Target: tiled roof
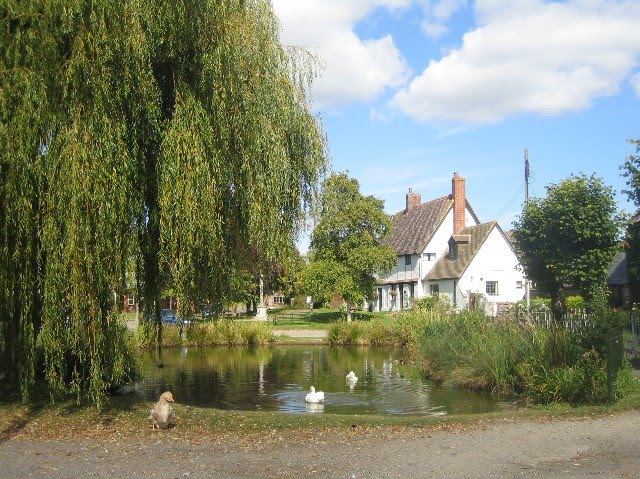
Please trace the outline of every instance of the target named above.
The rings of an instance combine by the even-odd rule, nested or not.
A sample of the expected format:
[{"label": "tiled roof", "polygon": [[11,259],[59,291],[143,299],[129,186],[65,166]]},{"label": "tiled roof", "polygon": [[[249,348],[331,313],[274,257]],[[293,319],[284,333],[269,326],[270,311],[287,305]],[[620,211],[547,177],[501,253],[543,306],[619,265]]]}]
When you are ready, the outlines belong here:
[{"label": "tiled roof", "polygon": [[452,206],[453,202],[450,194],[421,204],[410,209],[409,212],[402,211],[394,215],[393,220],[393,230],[391,238],[388,240],[388,244],[393,248],[397,255],[414,254],[422,252]]},{"label": "tiled roof", "polygon": [[457,248],[457,258],[452,260],[448,254],[441,256],[426,277],[429,280],[436,280],[457,278],[461,277],[493,229],[498,223],[494,221],[464,228],[458,233],[461,235],[469,235],[471,240],[467,243],[458,243]]},{"label": "tiled roof", "polygon": [[616,254],[607,272],[607,285],[623,285],[628,284],[628,280],[627,263],[626,253],[623,251]]}]

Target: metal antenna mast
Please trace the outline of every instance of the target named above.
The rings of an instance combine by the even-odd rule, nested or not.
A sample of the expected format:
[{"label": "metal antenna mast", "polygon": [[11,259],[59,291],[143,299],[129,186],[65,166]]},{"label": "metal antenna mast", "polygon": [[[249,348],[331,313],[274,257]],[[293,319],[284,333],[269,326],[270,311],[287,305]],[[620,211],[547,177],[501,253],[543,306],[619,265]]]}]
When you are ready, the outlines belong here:
[{"label": "metal antenna mast", "polygon": [[[528,203],[529,199],[529,179],[530,173],[528,155],[528,149],[524,149],[525,169],[525,208]],[[527,313],[530,309],[530,283],[529,279],[525,275],[525,295],[526,307]]]},{"label": "metal antenna mast", "polygon": [[528,202],[529,198],[529,175],[530,173],[528,155],[528,149],[524,149],[525,167],[525,206]]}]

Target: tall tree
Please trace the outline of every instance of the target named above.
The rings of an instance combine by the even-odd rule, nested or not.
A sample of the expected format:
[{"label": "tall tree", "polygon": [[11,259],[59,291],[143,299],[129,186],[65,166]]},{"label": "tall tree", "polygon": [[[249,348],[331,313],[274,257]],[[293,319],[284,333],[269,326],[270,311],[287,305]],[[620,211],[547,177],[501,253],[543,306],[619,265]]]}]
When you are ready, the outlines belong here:
[{"label": "tall tree", "polygon": [[[229,289],[227,272],[246,269],[247,263],[269,264],[295,233],[325,165],[325,140],[317,118],[309,112],[306,93],[313,73],[304,56],[280,46],[277,21],[268,0],[31,0],[5,0],[0,9],[0,368],[8,379],[17,380],[25,398],[34,379],[35,346],[38,335],[44,350],[46,375],[52,390],[73,391],[99,402],[107,388],[126,377],[123,338],[115,313],[115,299],[121,295],[131,257],[135,259],[138,296],[144,298],[146,312],[154,314],[159,325],[159,290],[168,276],[175,288],[181,310],[187,310],[206,298],[221,305]],[[250,252],[261,251],[257,260]],[[156,341],[161,343],[161,326]]]},{"label": "tall tree", "polygon": [[310,245],[310,262],[304,272],[303,288],[317,300],[328,301],[336,294],[341,296],[346,303],[347,319],[351,321],[351,307],[372,299],[375,293],[375,272],[389,270],[396,263],[396,255],[390,247],[382,242],[391,231],[391,220],[383,211],[384,202],[372,196],[363,196],[359,190],[359,183],[342,172],[329,176],[323,183],[318,220],[312,234]]},{"label": "tall tree", "polygon": [[587,298],[593,297],[606,286],[606,270],[617,250],[622,218],[617,214],[613,191],[597,177],[572,176],[560,183],[548,186],[546,198],[533,199],[524,206],[522,214],[514,224],[514,234],[521,261],[529,278],[537,283],[538,289],[552,298],[556,305],[564,285],[573,285]]},{"label": "tall tree", "polygon": [[629,282],[630,286],[631,301],[634,302],[640,301],[640,192],[640,139],[635,140],[629,139],[628,142],[636,146],[636,155],[629,155],[624,164],[620,167],[623,171],[622,176],[626,178],[629,189],[623,191],[635,205],[637,209],[627,228],[626,246]]}]

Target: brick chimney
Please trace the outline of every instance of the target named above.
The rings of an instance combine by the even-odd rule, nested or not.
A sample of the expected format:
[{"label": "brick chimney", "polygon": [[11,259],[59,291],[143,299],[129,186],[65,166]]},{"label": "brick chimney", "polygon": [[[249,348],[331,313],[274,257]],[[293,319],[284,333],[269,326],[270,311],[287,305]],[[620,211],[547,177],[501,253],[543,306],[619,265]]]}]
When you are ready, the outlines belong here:
[{"label": "brick chimney", "polygon": [[406,206],[405,213],[407,213],[412,209],[417,206],[421,205],[421,194],[417,193],[413,193],[411,188],[409,188],[409,190],[407,194],[406,195]]},{"label": "brick chimney", "polygon": [[457,234],[466,227],[465,215],[466,207],[465,184],[465,177],[459,177],[457,172],[455,172],[452,181],[453,215],[453,235]]}]

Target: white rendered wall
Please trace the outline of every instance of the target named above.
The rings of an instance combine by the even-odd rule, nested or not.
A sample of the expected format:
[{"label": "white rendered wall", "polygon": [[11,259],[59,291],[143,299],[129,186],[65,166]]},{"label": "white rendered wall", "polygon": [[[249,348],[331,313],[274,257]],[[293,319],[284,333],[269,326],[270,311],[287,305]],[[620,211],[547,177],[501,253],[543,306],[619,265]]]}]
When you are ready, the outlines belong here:
[{"label": "white rendered wall", "polygon": [[[481,293],[486,297],[488,302],[495,303],[509,302],[514,303],[524,298],[524,277],[522,272],[517,269],[519,264],[515,255],[504,237],[498,228],[494,228],[480,250],[472,261],[460,280],[459,288],[464,296],[467,296],[464,301],[468,302],[468,293]],[[498,295],[490,295],[486,293],[486,281],[498,281]]]},{"label": "white rendered wall", "polygon": [[[448,242],[453,233],[453,208],[451,208],[438,229],[421,254],[422,262],[420,274],[420,278],[425,278],[440,257],[448,252]],[[465,211],[465,221],[467,226],[473,226],[477,224],[468,208]],[[436,253],[436,259],[428,262],[424,258],[424,253]],[[429,294],[429,286],[425,288],[421,288],[421,297]]]}]

